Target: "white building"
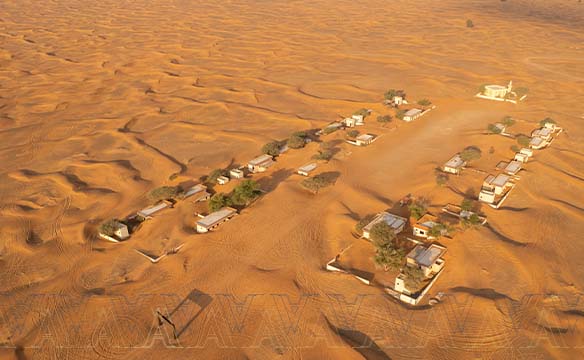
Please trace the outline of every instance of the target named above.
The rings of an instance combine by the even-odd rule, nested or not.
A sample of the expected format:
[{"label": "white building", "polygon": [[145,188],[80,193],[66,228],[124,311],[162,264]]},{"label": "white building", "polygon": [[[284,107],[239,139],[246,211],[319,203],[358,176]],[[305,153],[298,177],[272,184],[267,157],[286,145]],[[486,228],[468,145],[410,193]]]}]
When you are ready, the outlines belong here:
[{"label": "white building", "polygon": [[531,136],[534,137],[539,137],[549,142],[552,138],[554,132],[551,128],[547,127],[542,127],[544,128],[537,129],[532,132]]},{"label": "white building", "polygon": [[204,217],[196,223],[196,229],[198,233],[205,233],[214,229],[224,222],[227,221],[237,214],[237,210],[229,207],[225,207]]},{"label": "white building", "polygon": [[137,215],[145,219],[151,219],[154,214],[167,208],[171,206],[172,205],[170,202],[166,201],[161,201],[161,202],[143,209],[137,212]]},{"label": "white building", "polygon": [[417,223],[412,226],[413,230],[413,235],[424,238],[428,238],[430,230],[435,226],[438,225],[437,218],[430,214],[426,214],[420,218]]},{"label": "white building", "polygon": [[531,149],[523,148],[518,152],[516,153],[514,157],[514,161],[518,161],[523,163],[527,163],[529,159],[533,154],[533,152]]},{"label": "white building", "polygon": [[248,167],[249,171],[253,173],[258,173],[265,172],[268,168],[274,164],[273,157],[267,154],[264,154],[250,161],[249,160]]},{"label": "white building", "polygon": [[124,240],[130,237],[129,231],[127,225],[120,222],[117,222],[115,227],[114,234],[118,239],[123,240]]},{"label": "white building", "polygon": [[364,134],[357,136],[357,138],[355,140],[355,144],[359,146],[364,146],[368,145],[372,143],[375,137],[373,135],[369,134]]},{"label": "white building", "polygon": [[504,98],[509,94],[511,93],[512,89],[512,81],[510,81],[508,85],[505,87],[506,86],[496,85],[486,85],[483,92],[483,95],[494,98]]},{"label": "white building", "polygon": [[447,161],[442,167],[442,170],[445,172],[455,174],[460,174],[461,170],[466,166],[466,161],[464,161],[460,155],[461,154],[455,154],[452,158]]},{"label": "white building", "polygon": [[317,168],[317,164],[315,163],[310,163],[300,167],[297,171],[297,173],[304,176],[309,176],[309,174]]},{"label": "white building", "polygon": [[377,215],[372,221],[363,228],[363,237],[370,240],[370,232],[373,226],[378,223],[384,222],[391,227],[394,231],[396,235],[402,232],[407,222],[407,219],[396,215],[385,212],[382,212]]},{"label": "white building", "polygon": [[354,119],[355,123],[356,126],[360,126],[364,125],[364,115],[352,115],[352,119]]},{"label": "white building", "polygon": [[230,180],[230,178],[225,176],[219,176],[216,181],[219,185],[223,185],[227,184]]},{"label": "white building", "polygon": [[202,201],[208,200],[210,198],[210,194],[206,191],[207,187],[206,186],[201,184],[197,184],[189,189],[184,193],[183,198],[188,198],[193,197],[193,201],[197,202]]},{"label": "white building", "polygon": [[479,201],[487,203],[492,204],[496,202],[497,198],[504,196],[514,185],[509,175],[504,174],[500,174],[496,176],[488,175],[484,181],[481,190],[479,194]]},{"label": "white building", "polygon": [[434,244],[427,247],[420,244],[415,247],[406,257],[406,265],[409,266],[418,267],[422,269],[426,277],[430,277],[439,272],[443,267],[445,262],[442,258],[447,248]]},{"label": "white building", "polygon": [[239,169],[231,169],[229,173],[230,177],[234,179],[240,179],[244,178],[245,174],[244,174],[243,170]]},{"label": "white building", "polygon": [[404,121],[409,122],[414,120],[422,116],[423,112],[423,111],[419,109],[414,108],[409,110],[404,114],[403,119]]},{"label": "white building", "polygon": [[549,141],[547,141],[544,139],[540,137],[532,137],[529,143],[529,148],[537,150],[542,149],[549,145]]}]

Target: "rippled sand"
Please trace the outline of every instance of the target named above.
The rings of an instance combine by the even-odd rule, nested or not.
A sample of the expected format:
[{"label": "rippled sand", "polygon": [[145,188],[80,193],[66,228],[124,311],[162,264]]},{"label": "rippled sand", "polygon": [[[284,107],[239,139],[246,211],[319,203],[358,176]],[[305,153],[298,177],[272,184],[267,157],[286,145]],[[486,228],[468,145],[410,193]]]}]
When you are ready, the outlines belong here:
[{"label": "rippled sand", "polygon": [[[0,299],[0,356],[8,358],[231,358],[333,358],[461,358],[582,358],[583,306],[584,253],[583,249],[584,217],[584,6],[576,1],[402,1],[161,1],[8,1],[0,2]],[[511,138],[484,135],[484,128],[507,114],[519,120],[510,132],[529,133],[543,117],[553,117],[565,130],[549,149],[538,152],[504,207],[497,211],[484,207],[490,226],[462,233],[441,242],[448,247],[446,270],[431,292],[445,291],[453,297],[433,309],[409,310],[353,278],[323,271],[323,265],[356,239],[350,234],[358,217],[390,208],[407,192],[430,198],[434,214],[447,202],[458,203],[469,189],[477,193],[485,173],[468,171],[442,188],[435,184],[434,169],[467,145],[477,145],[484,155],[473,167],[490,173],[498,161],[513,157]],[[285,138],[293,131],[318,128],[364,107],[375,110],[366,129],[382,137],[368,148],[355,148],[343,143],[343,134],[331,134],[338,152],[333,160],[318,169],[340,174],[336,185],[314,196],[302,191],[293,172],[317,151],[317,143],[284,155],[268,173],[255,177],[268,194],[214,234],[194,235],[195,212],[206,208],[185,201],[147,222],[129,241],[115,246],[96,239],[98,223],[113,216],[124,217],[148,203],[144,195],[153,187],[197,179],[216,168],[245,164],[268,140]],[[380,103],[387,88],[404,88],[412,99],[430,98],[437,108],[414,123],[380,126],[373,118],[389,111]],[[185,298],[188,314],[174,316],[183,346],[174,348],[147,341],[156,309],[170,312]],[[531,89],[526,102],[516,106],[472,98],[480,84],[509,82]],[[301,294],[313,294],[296,333],[284,332],[276,299],[269,294],[288,294],[294,303]],[[219,294],[235,294],[242,302],[248,294],[261,294],[244,319],[246,326],[234,333]],[[340,292],[350,302],[367,293],[353,322],[339,316],[333,306]],[[157,254],[184,242],[180,252],[152,266],[134,248]],[[194,317],[201,293],[210,294],[213,306]],[[124,296],[135,302],[126,308],[112,300]],[[466,29],[466,19],[472,19],[476,27]],[[139,294],[157,295],[138,302]]]}]

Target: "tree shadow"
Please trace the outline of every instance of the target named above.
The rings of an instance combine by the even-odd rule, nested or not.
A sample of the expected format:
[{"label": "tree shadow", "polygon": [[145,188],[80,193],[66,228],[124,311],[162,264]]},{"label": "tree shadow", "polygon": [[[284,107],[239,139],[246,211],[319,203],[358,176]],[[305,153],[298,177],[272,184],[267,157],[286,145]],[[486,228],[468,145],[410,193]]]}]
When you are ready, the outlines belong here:
[{"label": "tree shadow", "polygon": [[265,192],[270,192],[276,189],[280,183],[288,179],[294,172],[292,169],[281,169],[274,171],[271,175],[267,177],[263,177],[257,181],[260,188]]}]

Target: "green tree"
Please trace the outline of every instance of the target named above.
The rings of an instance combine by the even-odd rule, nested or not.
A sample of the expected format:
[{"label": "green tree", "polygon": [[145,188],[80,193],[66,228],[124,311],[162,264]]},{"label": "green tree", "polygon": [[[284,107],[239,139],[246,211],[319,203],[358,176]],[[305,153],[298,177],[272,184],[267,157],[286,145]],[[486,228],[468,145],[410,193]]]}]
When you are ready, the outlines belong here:
[{"label": "green tree", "polygon": [[503,130],[494,124],[490,124],[487,126],[487,130],[491,133],[496,134],[500,134],[502,131]]},{"label": "green tree", "polygon": [[348,136],[352,138],[356,138],[359,134],[359,131],[357,130],[350,130],[347,134]]},{"label": "green tree", "polygon": [[291,135],[287,141],[288,148],[297,149],[303,148],[306,144],[307,133],[303,131],[299,131],[301,132],[296,132]]},{"label": "green tree", "polygon": [[473,213],[467,218],[462,220],[463,226],[467,227],[471,227],[479,225],[483,222],[482,221],[478,215]]},{"label": "green tree", "polygon": [[544,127],[547,123],[556,124],[556,121],[553,119],[549,117],[546,117],[546,118],[540,121],[539,123],[541,127]]},{"label": "green tree", "polygon": [[440,238],[443,234],[447,234],[448,229],[446,225],[439,223],[433,225],[428,232],[428,236],[435,238]]},{"label": "green tree", "polygon": [[249,179],[243,181],[238,185],[234,189],[230,197],[230,203],[236,205],[247,205],[253,200],[257,198],[261,193],[259,186],[254,180]]},{"label": "green tree", "polygon": [[437,171],[435,176],[435,180],[437,185],[441,186],[445,185],[448,181],[449,179],[448,174],[446,174],[440,171]]},{"label": "green tree", "polygon": [[426,106],[430,106],[432,104],[430,100],[425,98],[423,99],[422,99],[417,102],[419,104],[417,105]]},{"label": "green tree", "polygon": [[513,126],[515,124],[515,120],[510,116],[505,116],[502,120],[502,124],[506,126],[507,127]]},{"label": "green tree", "polygon": [[301,186],[310,191],[314,193],[318,193],[319,190],[323,188],[327,187],[333,184],[331,180],[326,177],[319,174],[304,180],[301,182]]},{"label": "green tree", "polygon": [[223,193],[215,193],[210,199],[208,204],[210,212],[214,212],[219,210],[222,208],[227,206],[231,206],[231,201],[230,197]]},{"label": "green tree", "polygon": [[405,255],[403,250],[398,248],[398,249],[391,247],[377,247],[374,258],[374,262],[377,266],[381,267],[386,271],[392,270],[396,270],[400,269],[403,265],[405,261]]},{"label": "green tree", "polygon": [[524,147],[528,147],[531,140],[528,136],[520,134],[516,138],[518,144]]},{"label": "green tree", "polygon": [[381,123],[389,123],[391,120],[392,119],[390,115],[386,115],[382,116],[380,114],[377,118],[377,121]]},{"label": "green tree", "polygon": [[370,239],[377,248],[384,247],[388,247],[393,246],[396,236],[394,229],[384,221],[380,221],[372,226],[370,233]]},{"label": "green tree", "polygon": [[460,153],[461,158],[465,161],[469,162],[475,160],[480,159],[481,155],[481,151],[478,147],[474,146],[470,146],[466,148]]},{"label": "green tree", "polygon": [[474,205],[474,201],[471,199],[465,199],[467,198],[463,199],[460,206],[462,211],[470,211],[473,209]]},{"label": "green tree", "polygon": [[262,153],[273,156],[278,156],[280,153],[281,146],[280,142],[276,141],[271,141],[273,142],[266,143],[262,148]]},{"label": "green tree", "polygon": [[175,199],[179,198],[183,191],[180,186],[161,186],[150,191],[147,196],[150,201],[154,203],[162,200],[166,200]]},{"label": "green tree", "polygon": [[322,142],[319,147],[319,152],[315,156],[314,154],[313,159],[319,160],[323,160],[327,161],[331,159],[333,155],[332,143],[328,142]]},{"label": "green tree", "polygon": [[427,201],[423,199],[420,199],[415,201],[408,206],[412,217],[413,217],[419,220],[427,211]]},{"label": "green tree", "polygon": [[423,270],[418,267],[407,266],[403,268],[402,273],[404,277],[404,280],[406,288],[413,292],[414,292],[420,288],[425,278],[426,278],[424,274]]},{"label": "green tree", "polygon": [[474,26],[474,24],[472,20],[468,19],[466,22],[467,29],[468,28],[473,28]]},{"label": "green tree", "polygon": [[403,120],[403,119],[405,115],[406,111],[402,109],[403,110],[398,110],[396,113],[396,118],[397,118],[401,120]]}]

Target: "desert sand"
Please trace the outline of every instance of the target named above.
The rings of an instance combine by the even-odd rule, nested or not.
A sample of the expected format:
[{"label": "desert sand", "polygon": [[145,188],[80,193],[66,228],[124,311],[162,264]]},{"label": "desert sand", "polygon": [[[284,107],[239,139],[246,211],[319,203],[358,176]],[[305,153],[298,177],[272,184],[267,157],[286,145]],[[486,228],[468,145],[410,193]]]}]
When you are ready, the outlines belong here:
[{"label": "desert sand", "polygon": [[[313,1],[75,1],[1,1],[0,7],[0,357],[22,359],[142,359],[147,358],[302,359],[575,359],[584,357],[584,107],[584,5],[575,0]],[[446,292],[446,299],[434,307],[409,308],[349,276],[324,271],[324,264],[353,242],[352,228],[361,216],[391,208],[407,193],[429,198],[434,214],[446,203],[460,203],[466,192],[477,192],[486,174],[501,160],[512,158],[513,139],[485,134],[486,126],[508,114],[518,121],[509,132],[529,134],[545,116],[554,118],[565,130],[549,148],[535,153],[512,194],[500,210],[482,206],[490,224],[441,241],[448,248],[446,269],[431,292]],[[193,231],[196,211],[205,211],[205,205],[185,201],[146,222],[128,241],[113,245],[97,238],[96,227],[105,219],[125,216],[148,204],[145,195],[153,187],[195,180],[217,168],[246,164],[267,141],[285,138],[294,131],[319,128],[363,108],[374,110],[365,127],[381,137],[369,147],[360,148],[344,143],[341,131],[327,136],[336,143],[336,156],[317,170],[339,173],[337,184],[314,195],[302,190],[294,170],[309,161],[319,144],[284,154],[268,172],[254,176],[267,195],[216,231],[202,235]],[[383,127],[374,116],[389,113],[381,101],[388,88],[405,89],[410,99],[429,98],[438,108],[410,124],[396,120]],[[434,169],[469,144],[480,147],[484,156],[459,177],[452,177],[446,186],[436,185]],[[473,98],[480,83],[508,83],[530,89],[527,100],[516,105]],[[184,243],[179,252],[152,265],[134,249],[158,254]],[[156,310],[171,317],[180,342],[172,342],[167,323],[158,330]],[[466,28],[466,19],[472,19],[476,27]]]}]

